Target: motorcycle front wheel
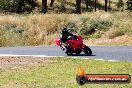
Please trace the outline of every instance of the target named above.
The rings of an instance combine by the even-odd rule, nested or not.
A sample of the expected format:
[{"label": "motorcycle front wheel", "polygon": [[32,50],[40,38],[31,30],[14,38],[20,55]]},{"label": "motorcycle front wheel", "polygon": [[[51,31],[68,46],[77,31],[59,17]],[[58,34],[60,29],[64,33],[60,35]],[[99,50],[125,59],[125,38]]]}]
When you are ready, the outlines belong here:
[{"label": "motorcycle front wheel", "polygon": [[92,51],[87,45],[83,50],[86,55],[92,55]]},{"label": "motorcycle front wheel", "polygon": [[69,56],[71,56],[73,54],[67,50],[66,51],[65,53]]}]

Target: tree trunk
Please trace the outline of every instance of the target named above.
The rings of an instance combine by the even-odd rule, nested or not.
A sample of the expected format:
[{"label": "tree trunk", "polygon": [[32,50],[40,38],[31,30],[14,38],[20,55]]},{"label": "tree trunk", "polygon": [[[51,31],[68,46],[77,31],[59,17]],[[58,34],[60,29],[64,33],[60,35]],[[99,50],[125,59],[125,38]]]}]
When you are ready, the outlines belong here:
[{"label": "tree trunk", "polygon": [[81,14],[81,0],[76,0],[76,12],[77,14]]},{"label": "tree trunk", "polygon": [[47,0],[42,0],[42,12],[45,13],[47,12]]},{"label": "tree trunk", "polygon": [[95,0],[94,4],[95,10],[96,13],[97,4],[97,0]]},{"label": "tree trunk", "polygon": [[53,7],[54,1],[55,0],[51,0],[50,6]]},{"label": "tree trunk", "polygon": [[85,0],[86,8],[87,11],[88,9],[88,0]]},{"label": "tree trunk", "polygon": [[109,0],[105,0],[105,10],[107,13],[107,1]]}]

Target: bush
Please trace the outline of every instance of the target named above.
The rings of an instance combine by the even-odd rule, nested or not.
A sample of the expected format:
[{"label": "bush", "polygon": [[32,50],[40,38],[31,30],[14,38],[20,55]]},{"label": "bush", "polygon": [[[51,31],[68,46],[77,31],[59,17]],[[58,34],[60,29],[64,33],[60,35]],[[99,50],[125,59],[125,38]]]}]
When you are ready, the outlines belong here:
[{"label": "bush", "polygon": [[16,26],[18,25],[12,24],[8,24],[4,26],[4,30],[10,32],[18,34],[22,34],[24,31],[25,30],[19,27]]},{"label": "bush", "polygon": [[81,17],[78,22],[71,23],[68,25],[72,27],[70,27],[73,31],[78,30],[75,32],[77,32],[81,35],[89,35],[95,33],[97,31],[107,31],[110,26],[112,26],[112,22],[108,20],[92,20],[88,17]]},{"label": "bush", "polygon": [[84,22],[84,24],[83,22],[79,28],[79,34],[82,35],[87,35],[91,34],[92,30],[89,28],[90,26],[89,22]]},{"label": "bush", "polygon": [[77,32],[77,28],[75,23],[73,22],[69,22],[67,25],[68,30],[71,32]]},{"label": "bush", "polygon": [[123,0],[118,0],[117,7],[117,8],[121,8],[123,5]]},{"label": "bush", "polygon": [[124,4],[123,1],[124,0],[118,0],[117,7],[118,9],[122,11],[124,9],[122,8]]},{"label": "bush", "polygon": [[[93,20],[88,24],[85,24],[83,29],[82,29],[86,36],[87,35],[94,33],[94,32],[99,30],[100,31],[107,31],[108,29],[112,24],[112,22],[111,21],[103,20],[95,20],[97,21]],[[84,32],[84,30],[85,30],[85,31]]]},{"label": "bush", "polygon": [[128,0],[127,3],[127,8],[128,10],[132,10],[132,0]]},{"label": "bush", "polygon": [[24,34],[24,29],[20,27],[19,27],[15,24],[8,24],[6,25],[0,26],[1,31],[0,32],[0,46],[10,46],[10,45],[14,46],[25,45],[26,42],[25,41],[26,38]]},{"label": "bush", "polygon": [[[96,26],[94,26],[95,28],[93,29],[97,28],[95,29],[106,31],[108,30],[108,27],[112,26],[112,22],[107,20],[96,20],[98,21],[93,21],[91,24],[91,28],[93,24],[94,25]],[[93,23],[93,22],[94,22],[95,23]]]},{"label": "bush", "polygon": [[101,32],[99,31],[91,35],[91,38],[100,38],[101,36]]},{"label": "bush", "polygon": [[14,12],[18,13],[27,12],[25,11],[30,12],[37,6],[37,4],[36,0],[0,0],[0,10],[6,12]]},{"label": "bush", "polygon": [[118,36],[121,36],[125,34],[125,31],[121,30],[117,29],[119,30],[116,30],[112,31],[109,35],[109,39],[112,39]]},{"label": "bush", "polygon": [[78,33],[81,35],[89,35],[89,34],[91,30],[89,29],[90,25],[90,18],[88,17],[81,17],[79,21],[80,23],[78,24],[80,24],[78,28]]},{"label": "bush", "polygon": [[65,4],[66,6],[66,2],[67,1],[63,0],[61,1],[61,5],[60,8],[61,12],[65,12],[66,11]]}]

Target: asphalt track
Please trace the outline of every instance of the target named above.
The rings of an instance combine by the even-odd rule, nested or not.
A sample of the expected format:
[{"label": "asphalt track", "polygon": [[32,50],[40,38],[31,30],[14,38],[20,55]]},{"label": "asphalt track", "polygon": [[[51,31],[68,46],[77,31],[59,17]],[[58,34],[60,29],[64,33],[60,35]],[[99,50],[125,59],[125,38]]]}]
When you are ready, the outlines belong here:
[{"label": "asphalt track", "polygon": [[[93,54],[92,56],[86,56],[82,53],[81,55],[68,56],[69,57],[78,57],[84,59],[89,58],[93,58],[98,60],[102,60],[117,61],[128,61],[132,62],[132,46],[90,46],[91,50],[92,48]],[[35,47],[1,47],[0,50],[0,56],[31,56],[44,57],[61,56],[64,57],[62,56],[66,57],[65,56],[67,57],[67,55],[58,47],[56,46],[37,46]]]}]

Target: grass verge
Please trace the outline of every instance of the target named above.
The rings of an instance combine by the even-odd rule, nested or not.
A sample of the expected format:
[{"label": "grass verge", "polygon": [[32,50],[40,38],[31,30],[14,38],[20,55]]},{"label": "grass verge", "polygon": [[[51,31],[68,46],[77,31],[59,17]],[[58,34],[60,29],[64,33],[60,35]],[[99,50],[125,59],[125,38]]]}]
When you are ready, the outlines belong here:
[{"label": "grass verge", "polygon": [[[87,84],[83,86],[79,86],[76,82],[75,78],[77,73],[77,69],[79,65],[83,65],[82,66],[86,71],[86,73],[91,74],[128,74],[132,75],[132,62],[125,62],[127,61],[118,62],[100,61],[92,59],[82,60],[83,59],[64,58],[48,58],[45,60],[44,60],[45,58],[40,58],[44,61],[41,61],[39,58],[39,61],[34,61],[39,63],[35,64],[31,64],[33,65],[25,64],[21,64],[19,63],[24,63],[24,57],[21,62],[12,66],[12,65],[7,68],[5,68],[0,70],[0,87],[3,88],[75,88],[79,87],[80,88],[113,88],[131,88],[132,84],[132,83],[128,84]],[[16,58],[20,59],[18,60],[20,61],[22,57],[14,57]],[[38,60],[34,58],[32,60],[33,63],[33,60]],[[31,59],[33,57],[30,57],[30,61]],[[1,62],[1,64],[3,63],[5,62]],[[8,63],[9,66],[10,63]],[[9,62],[13,62],[11,61],[10,61]],[[6,66],[5,64],[4,66]]]},{"label": "grass verge", "polygon": [[[69,31],[75,31],[85,39],[92,39],[92,38],[96,39],[100,38],[102,39],[103,34],[106,41],[108,39],[112,39],[125,35],[132,37],[129,35],[132,35],[132,24],[131,26],[132,20],[132,14],[129,12],[108,12],[108,13],[101,11],[96,11],[98,12],[84,13],[80,15],[74,14],[29,14],[20,14],[22,15],[14,14],[0,14],[0,47],[13,46],[28,46],[47,45],[53,45],[54,43],[55,38],[59,36],[59,32],[61,31],[61,27],[64,26],[69,27],[67,28],[71,30]],[[131,45],[131,41],[129,44],[129,41],[127,45]],[[104,44],[103,41],[102,44]],[[122,39],[125,40],[127,39]]]}]

